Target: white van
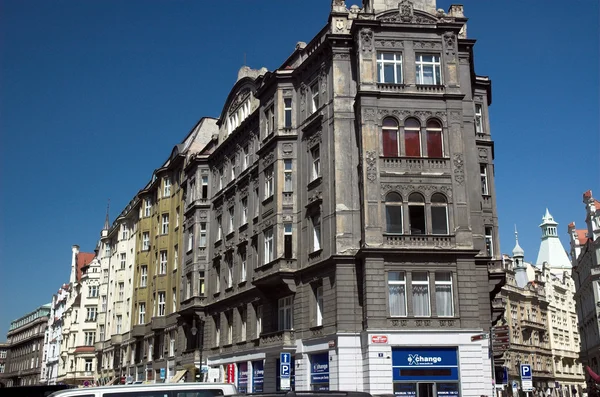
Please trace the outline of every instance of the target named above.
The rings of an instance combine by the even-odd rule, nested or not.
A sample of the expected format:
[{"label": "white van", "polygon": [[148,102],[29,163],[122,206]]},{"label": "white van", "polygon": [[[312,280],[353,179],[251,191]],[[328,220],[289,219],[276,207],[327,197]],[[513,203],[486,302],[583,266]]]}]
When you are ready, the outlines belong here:
[{"label": "white van", "polygon": [[229,396],[239,394],[234,384],[224,383],[161,383],[159,384],[125,385],[117,386],[108,386],[85,388],[72,389],[57,391],[48,397],[210,397]]}]

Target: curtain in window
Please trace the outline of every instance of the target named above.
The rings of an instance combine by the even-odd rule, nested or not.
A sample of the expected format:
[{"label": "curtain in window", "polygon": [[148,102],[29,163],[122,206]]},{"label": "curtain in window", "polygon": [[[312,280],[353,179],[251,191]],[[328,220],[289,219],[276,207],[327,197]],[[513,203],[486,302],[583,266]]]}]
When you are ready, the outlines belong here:
[{"label": "curtain in window", "polygon": [[395,119],[388,117],[383,120],[382,127],[382,135],[383,151],[383,155],[387,157],[397,157],[399,153],[398,152],[398,123]]},{"label": "curtain in window", "polygon": [[415,316],[430,316],[429,299],[429,290],[428,285],[421,285],[417,284],[412,286],[413,297],[413,311]]},{"label": "curtain in window", "polygon": [[390,316],[406,316],[406,296],[405,285],[389,285],[389,296]]},{"label": "curtain in window", "polygon": [[453,316],[453,307],[452,288],[450,284],[446,285],[436,285],[436,300],[437,316]]},{"label": "curtain in window", "polygon": [[434,120],[429,120],[427,123],[427,156],[434,158],[439,158],[443,157],[442,138],[442,134],[441,125],[438,121]]}]

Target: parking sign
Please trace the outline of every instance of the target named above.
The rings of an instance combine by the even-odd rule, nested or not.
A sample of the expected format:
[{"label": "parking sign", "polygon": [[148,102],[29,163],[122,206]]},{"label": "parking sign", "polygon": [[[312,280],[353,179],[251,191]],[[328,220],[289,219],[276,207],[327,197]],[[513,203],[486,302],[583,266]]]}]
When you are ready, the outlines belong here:
[{"label": "parking sign", "polygon": [[280,377],[279,382],[280,380],[280,390],[290,390],[291,378],[291,353],[285,353],[281,352],[280,355],[280,372],[279,370]]},{"label": "parking sign", "polygon": [[532,380],[532,376],[531,365],[527,364],[521,364],[520,369],[521,380]]}]

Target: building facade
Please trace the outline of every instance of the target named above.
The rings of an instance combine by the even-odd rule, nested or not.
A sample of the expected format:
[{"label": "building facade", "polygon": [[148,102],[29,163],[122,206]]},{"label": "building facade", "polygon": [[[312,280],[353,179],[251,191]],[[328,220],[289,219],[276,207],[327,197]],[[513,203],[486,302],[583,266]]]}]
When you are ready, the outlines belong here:
[{"label": "building facade", "polygon": [[8,351],[8,347],[9,347],[7,343],[1,342],[0,345],[0,382],[4,384],[4,380],[3,379],[6,368],[6,363]]},{"label": "building facade", "polygon": [[11,322],[7,336],[7,351],[5,365],[5,372],[0,377],[3,383],[8,387],[16,386],[35,385],[40,382],[40,378],[43,359],[43,351],[45,332],[50,312],[50,304],[46,304],[18,319]]},{"label": "building facade", "polygon": [[581,338],[581,345],[580,358],[583,364],[588,366],[596,373],[600,372],[600,243],[600,202],[593,198],[592,191],[587,191],[582,195],[586,211],[586,229],[577,230],[574,221],[569,225],[568,230],[570,237],[570,247],[576,293],[575,292],[576,307],[579,324],[579,331]]},{"label": "building facade", "polygon": [[63,316],[64,312],[70,292],[69,284],[63,284],[52,298],[51,307],[45,338],[44,349],[44,358],[41,376],[41,382],[45,384],[54,385],[57,381],[60,362],[61,347],[63,343],[62,326],[64,320]]},{"label": "building facade", "polygon": [[488,110],[491,100],[491,80],[475,75],[472,55],[474,40],[468,39],[462,6],[452,6],[447,13],[437,10],[435,1],[365,1],[362,9],[335,0],[328,23],[309,44],[301,43],[276,71],[241,69],[217,122],[218,136],[186,169],[187,210],[186,215],[186,239],[193,237],[185,257],[181,323],[188,363],[206,367],[205,379],[235,382],[242,392],[273,391],[287,386],[281,371],[280,352],[291,354],[289,386],[298,390],[354,389],[378,393],[396,392],[418,397],[441,393],[469,396],[491,395],[493,386],[488,339],[483,338],[501,311],[492,311],[490,301],[505,279],[499,262],[492,148]]}]

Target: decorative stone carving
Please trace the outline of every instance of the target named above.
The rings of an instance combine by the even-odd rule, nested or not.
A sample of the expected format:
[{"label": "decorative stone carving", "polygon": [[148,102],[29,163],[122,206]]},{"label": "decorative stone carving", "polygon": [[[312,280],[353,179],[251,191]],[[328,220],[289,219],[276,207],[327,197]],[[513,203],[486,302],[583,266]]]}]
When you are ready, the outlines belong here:
[{"label": "decorative stone carving", "polygon": [[291,215],[284,215],[283,217],[283,221],[286,222],[291,222],[293,220],[293,216]]},{"label": "decorative stone carving", "polygon": [[344,31],[346,27],[346,21],[343,19],[336,19],[334,24],[336,32],[340,33]]},{"label": "decorative stone carving", "polygon": [[293,94],[293,90],[289,89],[285,89],[281,91],[284,96],[291,96]]},{"label": "decorative stone carving", "polygon": [[445,45],[445,54],[449,56],[453,59],[454,59],[456,52],[455,48],[456,40],[455,35],[451,32],[446,32],[443,37]]},{"label": "decorative stone carving", "polygon": [[200,219],[203,220],[207,219],[207,211],[200,211],[199,214]]},{"label": "decorative stone carving", "polygon": [[266,167],[273,163],[275,159],[275,156],[273,152],[270,152],[270,153],[264,156],[262,160],[263,162],[263,167]]},{"label": "decorative stone carving", "polygon": [[482,160],[487,160],[488,158],[488,154],[487,149],[483,148],[479,148],[479,159]]},{"label": "decorative stone carving", "polygon": [[287,157],[292,155],[293,151],[293,145],[289,143],[286,143],[282,145],[282,152],[284,157]]},{"label": "decorative stone carving", "polygon": [[451,201],[452,197],[453,194],[452,189],[450,186],[443,186],[439,187],[439,190],[446,195],[449,201]]},{"label": "decorative stone carving", "polygon": [[453,162],[455,167],[454,171],[455,179],[458,184],[462,184],[464,181],[464,162],[463,155],[460,153],[456,153],[455,155],[454,153],[454,158]]},{"label": "decorative stone carving", "polygon": [[414,16],[413,11],[414,13],[412,1],[408,0],[403,0],[403,1],[399,3],[399,13],[398,13],[401,21],[404,22],[411,22]]},{"label": "decorative stone carving", "polygon": [[322,142],[322,131],[319,129],[312,134],[306,138],[307,142],[307,150],[309,150]]},{"label": "decorative stone carving", "polygon": [[376,47],[395,48],[403,48],[403,42],[398,40],[376,40],[375,43]]},{"label": "decorative stone carving", "polygon": [[451,112],[450,110],[450,121],[453,123],[460,123],[462,120],[462,114],[461,112],[456,110],[452,110]]},{"label": "decorative stone carving", "polygon": [[333,55],[333,59],[338,60],[349,60],[350,58],[350,54],[346,53],[334,53]]},{"label": "decorative stone carving", "polygon": [[335,6],[341,6],[345,7],[346,5],[345,6],[345,1],[343,0],[333,0],[333,1],[332,5]]},{"label": "decorative stone carving", "polygon": [[[410,110],[404,109],[400,110],[398,109],[394,109],[380,108],[378,111],[379,118],[382,119],[391,114],[401,119],[411,116],[419,118],[423,122],[432,117],[435,117],[439,119],[444,123],[446,122],[447,118],[445,111],[435,111]],[[365,113],[363,110],[363,114]]]},{"label": "decorative stone carving", "polygon": [[360,31],[360,38],[361,48],[362,52],[367,53],[372,53],[373,49],[373,31],[370,29],[364,29]]},{"label": "decorative stone carving", "polygon": [[363,108],[362,115],[363,113],[363,119],[366,121],[374,121],[375,119],[375,109],[371,108]]},{"label": "decorative stone carving", "polygon": [[426,41],[415,41],[414,43],[413,41],[413,46],[415,49],[432,50],[437,50],[441,49],[441,44],[440,42]]},{"label": "decorative stone carving", "polygon": [[240,90],[240,91],[236,96],[232,102],[231,106],[230,107],[230,111],[235,109],[238,106],[249,96],[250,90],[249,88],[247,88]]},{"label": "decorative stone carving", "polygon": [[416,319],[415,324],[417,327],[421,327],[423,326],[427,327],[431,326],[431,320],[417,320]]},{"label": "decorative stone carving", "polygon": [[397,327],[399,326],[403,327],[407,326],[408,322],[407,320],[391,320],[392,327],[393,326]]},{"label": "decorative stone carving", "polygon": [[367,164],[367,178],[372,184],[377,178],[377,151],[366,151],[366,154],[365,161]]},{"label": "decorative stone carving", "polygon": [[269,227],[273,225],[274,223],[274,219],[272,218],[265,220],[263,224],[265,227]]}]

